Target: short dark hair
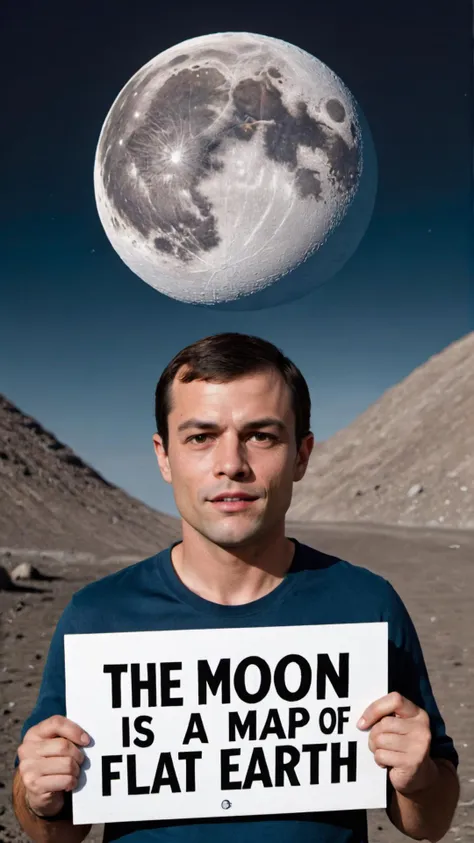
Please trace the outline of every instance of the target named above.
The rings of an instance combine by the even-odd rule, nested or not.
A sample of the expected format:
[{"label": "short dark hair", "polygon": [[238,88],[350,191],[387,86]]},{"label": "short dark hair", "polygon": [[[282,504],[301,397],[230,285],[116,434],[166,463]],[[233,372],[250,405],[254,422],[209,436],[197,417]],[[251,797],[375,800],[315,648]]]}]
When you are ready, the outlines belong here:
[{"label": "short dark hair", "polygon": [[229,332],[206,337],[184,348],[172,359],[163,372],[158,382],[155,393],[155,415],[157,431],[161,438],[166,453],[169,443],[168,417],[171,410],[171,388],[179,370],[185,367],[179,378],[185,384],[197,379],[225,383],[242,376],[264,371],[275,370],[280,373],[291,390],[292,406],[295,416],[295,436],[298,449],[304,437],[310,432],[311,401],[307,383],[299,369],[272,343],[257,337],[239,333]]}]

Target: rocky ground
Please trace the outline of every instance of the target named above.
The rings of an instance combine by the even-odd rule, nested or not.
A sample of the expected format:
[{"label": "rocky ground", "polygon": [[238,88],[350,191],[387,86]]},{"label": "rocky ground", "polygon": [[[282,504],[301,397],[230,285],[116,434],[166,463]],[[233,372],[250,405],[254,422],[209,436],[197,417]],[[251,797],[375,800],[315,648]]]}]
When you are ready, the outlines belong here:
[{"label": "rocky ground", "polygon": [[[288,526],[287,534],[387,576],[406,602],[419,632],[437,699],[460,754],[461,799],[454,821],[445,839],[451,843],[465,843],[474,839],[474,666],[471,617],[474,592],[474,532],[375,527],[370,525],[305,525]],[[133,560],[124,556],[104,558],[57,553],[45,557],[34,551],[27,555],[24,550],[0,556],[0,562],[10,571],[27,556],[44,574],[56,579],[29,582],[17,590],[0,591],[0,609],[2,616],[2,649],[0,725],[1,736],[0,769],[0,843],[24,843],[27,839],[19,830],[12,812],[10,794],[12,767],[22,722],[34,704],[51,635],[58,617],[73,593],[92,579],[102,576]],[[383,812],[370,812],[370,839],[375,843],[396,843],[404,838],[391,826]],[[101,828],[96,826],[87,839],[96,843],[101,842]]]}]

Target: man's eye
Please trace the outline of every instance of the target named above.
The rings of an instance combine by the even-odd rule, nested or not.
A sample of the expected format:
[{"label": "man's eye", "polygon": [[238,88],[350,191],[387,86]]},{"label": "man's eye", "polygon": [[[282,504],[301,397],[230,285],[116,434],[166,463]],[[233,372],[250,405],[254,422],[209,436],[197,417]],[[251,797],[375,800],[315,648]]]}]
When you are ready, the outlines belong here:
[{"label": "man's eye", "polygon": [[[211,434],[207,433],[203,433],[199,434],[195,434],[189,437],[186,441],[189,442],[193,442],[196,444],[204,444]],[[271,434],[257,431],[251,434],[249,438],[257,437],[257,441],[267,441],[276,440],[277,437]]]},{"label": "man's eye", "polygon": [[[195,444],[202,444],[205,439],[210,435],[206,434],[202,433],[203,434],[196,434],[190,437],[189,437],[187,441],[193,441],[197,443]],[[197,441],[200,440],[202,441]]]}]

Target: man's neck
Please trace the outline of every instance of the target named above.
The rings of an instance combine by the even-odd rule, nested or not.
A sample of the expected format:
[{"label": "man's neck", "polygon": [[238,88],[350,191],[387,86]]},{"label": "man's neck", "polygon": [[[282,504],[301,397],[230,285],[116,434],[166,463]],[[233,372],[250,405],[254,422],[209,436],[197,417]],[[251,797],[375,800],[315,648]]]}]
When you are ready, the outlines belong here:
[{"label": "man's neck", "polygon": [[172,563],[178,577],[186,587],[206,600],[223,605],[239,605],[252,602],[268,594],[281,583],[292,564],[295,548],[294,543],[283,535],[269,540],[268,537],[244,548],[225,549],[214,544],[193,531],[192,535],[188,535],[183,527],[183,540],[172,549]]}]

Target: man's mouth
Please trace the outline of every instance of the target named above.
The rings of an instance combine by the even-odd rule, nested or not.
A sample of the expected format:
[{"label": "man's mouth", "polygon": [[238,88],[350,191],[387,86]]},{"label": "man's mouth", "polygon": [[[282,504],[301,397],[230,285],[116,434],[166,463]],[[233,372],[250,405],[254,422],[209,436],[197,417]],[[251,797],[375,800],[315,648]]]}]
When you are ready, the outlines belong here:
[{"label": "man's mouth", "polygon": [[239,493],[232,495],[227,495],[221,494],[212,499],[212,502],[229,501],[248,501],[255,500],[256,496],[249,495],[244,493]]},{"label": "man's mouth", "polygon": [[215,507],[223,511],[239,511],[249,507],[257,498],[257,496],[253,496],[243,493],[238,494],[222,494],[217,496],[210,501]]}]

